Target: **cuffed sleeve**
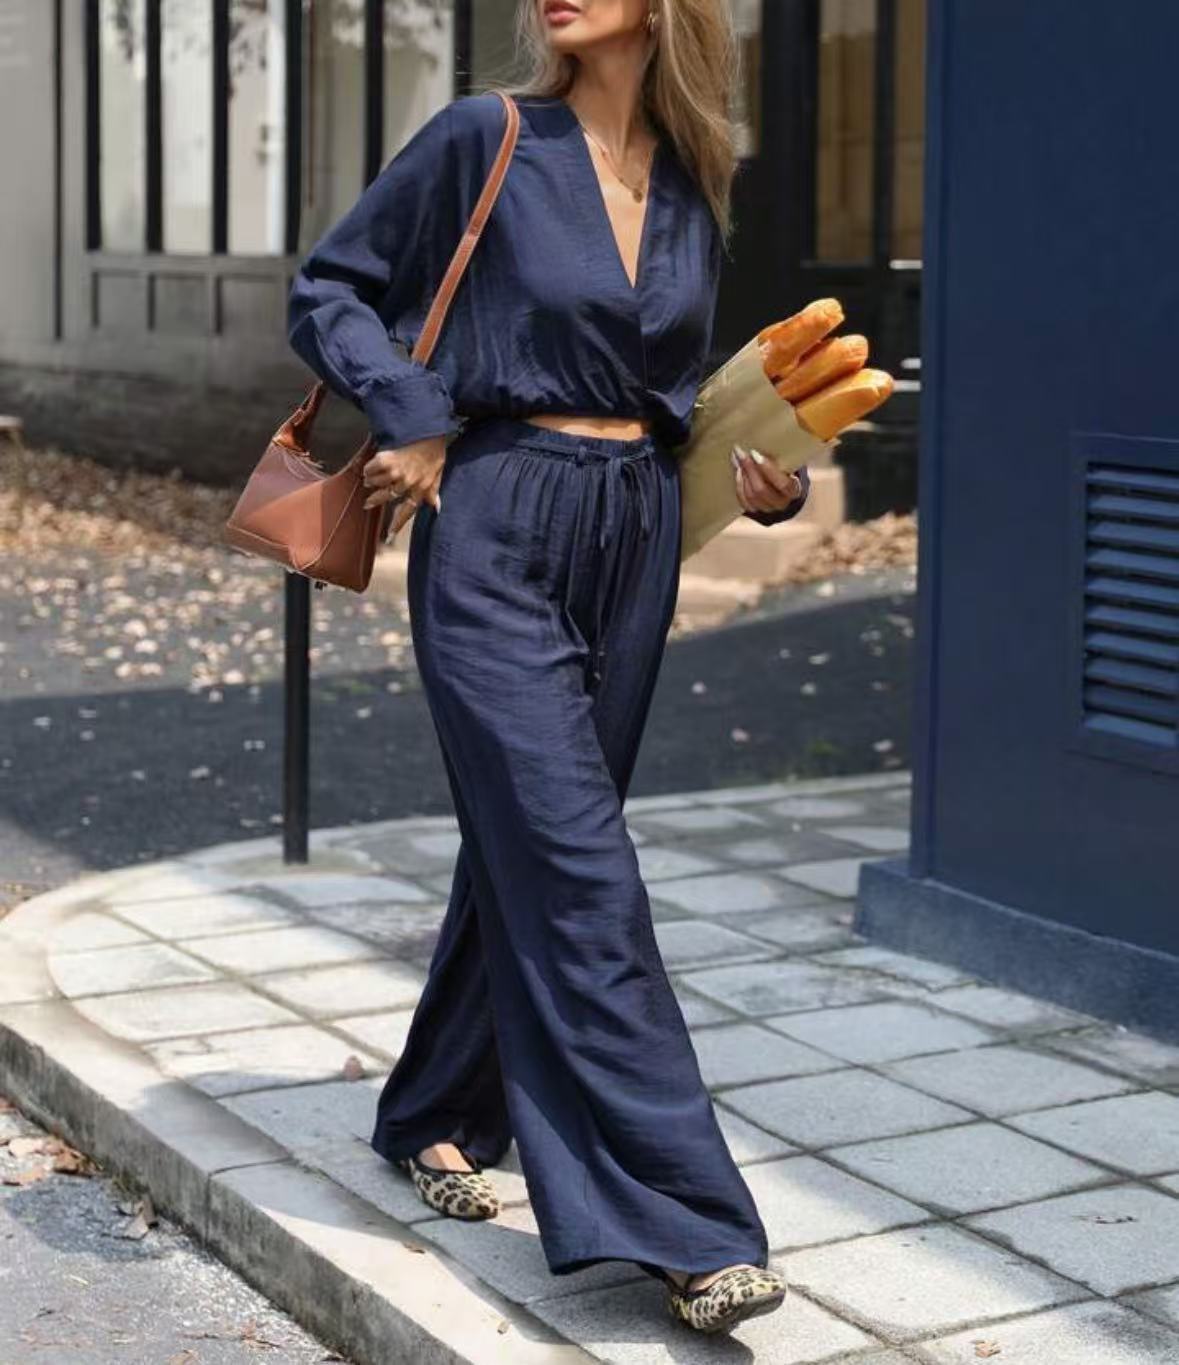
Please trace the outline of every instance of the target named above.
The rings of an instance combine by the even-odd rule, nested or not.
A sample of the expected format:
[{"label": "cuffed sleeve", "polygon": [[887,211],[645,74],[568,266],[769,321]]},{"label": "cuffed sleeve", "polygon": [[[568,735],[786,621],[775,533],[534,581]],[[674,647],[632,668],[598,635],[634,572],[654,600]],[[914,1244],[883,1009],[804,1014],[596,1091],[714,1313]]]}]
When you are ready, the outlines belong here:
[{"label": "cuffed sleeve", "polygon": [[764,525],[774,525],[789,519],[801,512],[807,500],[810,489],[810,478],[807,466],[803,465],[794,471],[802,484],[802,493],[784,507],[775,511],[744,511],[744,515]]},{"label": "cuffed sleeve", "polygon": [[400,354],[389,331],[395,320],[408,312],[424,314],[461,234],[462,149],[455,138],[453,102],[432,115],[378,174],[355,203],[310,249],[295,275],[288,301],[288,338],[293,349],[330,388],[362,410],[379,449],[400,447],[430,436],[449,435],[458,429],[459,421],[449,389],[439,372]]}]

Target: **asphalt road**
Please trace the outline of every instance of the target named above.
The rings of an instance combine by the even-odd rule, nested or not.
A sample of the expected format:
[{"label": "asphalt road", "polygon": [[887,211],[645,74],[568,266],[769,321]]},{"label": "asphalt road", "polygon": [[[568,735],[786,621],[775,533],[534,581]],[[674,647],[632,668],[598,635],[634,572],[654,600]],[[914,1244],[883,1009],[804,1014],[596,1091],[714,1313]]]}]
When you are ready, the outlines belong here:
[{"label": "asphalt road", "polygon": [[[0,557],[0,908],[82,874],[271,832],[282,824],[282,575],[271,566],[227,554],[198,575],[158,556],[114,566],[92,554],[76,553],[31,564]],[[798,777],[882,771],[908,766],[914,596],[912,571],[895,569],[775,590],[725,626],[670,640],[631,789],[634,795]],[[407,619],[398,608],[333,589],[314,595],[310,824],[322,826],[452,811],[439,752],[415,671]]]},{"label": "asphalt road", "polygon": [[47,1138],[45,1131],[8,1108],[0,1094],[0,1361],[5,1365],[243,1365],[265,1360],[301,1365],[343,1360],[309,1335],[164,1217],[135,1224],[136,1196],[100,1170],[88,1175],[42,1172],[53,1160],[40,1151],[14,1153],[8,1139]]}]

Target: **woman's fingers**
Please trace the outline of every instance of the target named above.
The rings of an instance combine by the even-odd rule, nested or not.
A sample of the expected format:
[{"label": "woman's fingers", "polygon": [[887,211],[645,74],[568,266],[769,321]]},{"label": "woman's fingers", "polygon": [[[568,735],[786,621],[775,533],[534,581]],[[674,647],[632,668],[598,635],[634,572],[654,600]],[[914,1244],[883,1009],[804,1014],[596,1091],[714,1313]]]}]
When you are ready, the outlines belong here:
[{"label": "woman's fingers", "polygon": [[[802,491],[801,481],[795,473],[781,469],[771,460],[760,453],[736,445],[733,460],[738,479],[738,496],[746,510],[774,511],[786,506],[800,496]],[[743,489],[747,498],[740,497]]]}]

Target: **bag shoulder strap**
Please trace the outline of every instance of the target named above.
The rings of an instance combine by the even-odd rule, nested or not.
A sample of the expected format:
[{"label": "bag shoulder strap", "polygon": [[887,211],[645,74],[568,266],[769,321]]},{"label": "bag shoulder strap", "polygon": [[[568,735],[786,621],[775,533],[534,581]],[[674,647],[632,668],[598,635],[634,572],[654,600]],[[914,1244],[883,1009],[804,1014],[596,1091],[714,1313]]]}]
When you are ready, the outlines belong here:
[{"label": "bag shoulder strap", "polygon": [[497,154],[463,236],[452,258],[442,282],[437,291],[412,353],[413,359],[424,363],[428,361],[459,283],[501,189],[517,139],[519,126],[519,112],[513,97],[497,90],[506,107],[507,125]]},{"label": "bag shoulder strap", "polygon": [[[496,91],[505,105],[506,127],[497,153],[463,235],[436,292],[412,353],[412,360],[425,364],[433,351],[453,298],[500,191],[518,138],[520,116],[515,100],[503,91]],[[329,391],[326,381],[319,379],[279,431],[290,434],[286,444],[293,444],[300,449],[306,449],[311,427],[324,398]]]}]

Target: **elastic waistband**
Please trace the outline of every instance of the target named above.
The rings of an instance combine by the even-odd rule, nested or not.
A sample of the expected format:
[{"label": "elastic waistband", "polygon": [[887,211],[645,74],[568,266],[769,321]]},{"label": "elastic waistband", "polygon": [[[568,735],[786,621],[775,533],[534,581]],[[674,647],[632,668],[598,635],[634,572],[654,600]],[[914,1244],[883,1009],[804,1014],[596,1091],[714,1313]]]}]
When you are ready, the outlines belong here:
[{"label": "elastic waistband", "polygon": [[504,440],[514,446],[589,456],[636,458],[655,452],[659,447],[659,442],[651,432],[632,438],[585,435],[546,427],[515,417],[495,415],[471,420],[464,433],[478,434],[480,439],[486,436]]}]

